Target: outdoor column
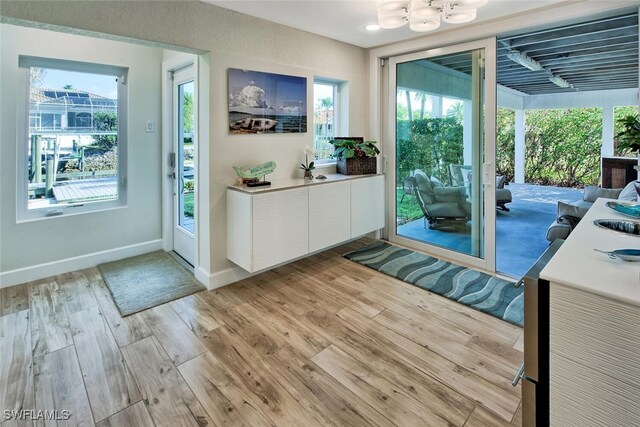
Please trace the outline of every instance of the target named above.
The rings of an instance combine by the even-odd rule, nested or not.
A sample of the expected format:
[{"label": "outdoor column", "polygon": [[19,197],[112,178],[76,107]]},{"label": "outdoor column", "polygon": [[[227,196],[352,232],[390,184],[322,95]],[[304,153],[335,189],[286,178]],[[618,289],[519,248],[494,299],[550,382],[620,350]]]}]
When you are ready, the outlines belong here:
[{"label": "outdoor column", "polygon": [[436,95],[431,97],[432,101],[432,117],[434,118],[438,118],[442,117],[442,97]]},{"label": "outdoor column", "polygon": [[515,112],[515,177],[514,179],[515,183],[525,183],[525,110],[516,109]]},{"label": "outdoor column", "polygon": [[472,137],[472,126],[469,125],[472,123],[472,112],[473,114],[472,102],[469,100],[465,100],[463,104],[463,121],[464,125],[463,130],[463,165],[472,165],[472,146],[473,142]]},{"label": "outdoor column", "polygon": [[603,107],[602,132],[602,136],[601,157],[612,157],[614,153],[614,110],[612,106]]}]

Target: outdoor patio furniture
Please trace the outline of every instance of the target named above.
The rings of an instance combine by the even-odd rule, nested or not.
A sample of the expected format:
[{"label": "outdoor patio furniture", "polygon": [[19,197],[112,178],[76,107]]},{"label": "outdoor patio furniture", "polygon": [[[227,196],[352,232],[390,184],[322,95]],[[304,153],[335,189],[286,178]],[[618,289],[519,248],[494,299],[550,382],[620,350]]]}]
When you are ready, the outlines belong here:
[{"label": "outdoor patio furniture", "polygon": [[[464,187],[467,199],[471,199],[471,173],[472,165],[466,165],[450,164],[449,169],[452,185],[459,187]],[[512,202],[512,194],[508,189],[504,188],[505,180],[503,176],[496,176],[496,207],[507,212],[511,210],[505,206],[506,204]]]},{"label": "outdoor patio furniture", "polygon": [[420,170],[416,170],[409,179],[414,188],[414,192],[418,203],[424,215],[424,224],[425,228],[434,229],[453,227],[457,228],[462,227],[471,219],[471,205],[466,199],[466,193],[464,187],[460,186],[452,187],[444,187],[440,181],[436,178],[428,175],[424,172]]},{"label": "outdoor patio furniture", "polygon": [[573,204],[558,202],[558,210],[557,219],[549,226],[546,236],[547,240],[551,243],[557,239],[566,239],[573,229],[588,210],[598,198],[607,198],[616,199],[622,201],[637,201],[638,195],[634,184],[639,181],[630,182],[624,189],[608,189],[591,186],[585,186],[583,194],[583,200],[577,202]]},{"label": "outdoor patio furniture", "polygon": [[506,204],[512,202],[512,192],[508,189],[504,188],[505,180],[503,176],[496,176],[496,206],[500,209],[509,213],[510,209],[506,207]]}]

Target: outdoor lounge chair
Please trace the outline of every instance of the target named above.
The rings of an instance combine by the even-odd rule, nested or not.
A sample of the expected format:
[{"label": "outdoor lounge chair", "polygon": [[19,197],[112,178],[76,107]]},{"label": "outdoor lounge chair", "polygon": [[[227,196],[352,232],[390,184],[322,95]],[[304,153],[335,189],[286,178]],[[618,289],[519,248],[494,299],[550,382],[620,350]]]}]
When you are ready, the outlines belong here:
[{"label": "outdoor lounge chair", "polygon": [[[450,164],[449,167],[452,185],[457,186],[464,187],[468,200],[471,196],[471,165],[466,165]],[[512,202],[512,194],[509,189],[504,188],[505,180],[503,176],[496,176],[496,207],[507,212],[511,210],[505,205]]]},{"label": "outdoor lounge chair", "polygon": [[437,178],[428,176],[426,173],[420,170],[416,170],[409,179],[414,188],[414,192],[417,201],[424,215],[425,228],[436,229],[451,227],[459,228],[464,226],[471,218],[471,205],[466,199],[466,193],[464,187],[444,187]]}]

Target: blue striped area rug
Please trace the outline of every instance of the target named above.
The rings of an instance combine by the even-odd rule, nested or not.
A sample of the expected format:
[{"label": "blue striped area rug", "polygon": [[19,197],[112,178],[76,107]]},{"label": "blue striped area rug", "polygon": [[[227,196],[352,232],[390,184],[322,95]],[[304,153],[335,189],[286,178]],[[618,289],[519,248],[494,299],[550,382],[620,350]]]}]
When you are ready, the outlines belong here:
[{"label": "blue striped area rug", "polygon": [[495,317],[519,326],[523,326],[523,316],[524,302],[523,287],[514,288],[514,282],[505,280],[471,269],[460,266],[386,243],[378,241],[357,250],[344,254],[345,258],[408,283],[458,302]]}]

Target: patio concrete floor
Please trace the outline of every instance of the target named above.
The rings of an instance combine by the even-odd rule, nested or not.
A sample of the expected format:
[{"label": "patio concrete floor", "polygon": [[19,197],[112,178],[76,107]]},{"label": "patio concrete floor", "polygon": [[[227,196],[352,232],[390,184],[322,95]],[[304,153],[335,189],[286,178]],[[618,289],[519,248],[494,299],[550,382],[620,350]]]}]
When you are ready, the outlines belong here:
[{"label": "patio concrete floor", "polygon": [[[506,187],[511,191],[513,202],[507,205],[511,212],[497,210],[496,221],[496,266],[498,272],[519,279],[546,249],[549,243],[546,239],[547,228],[556,219],[557,201],[563,201],[569,203],[576,202],[582,198],[582,190],[526,184],[511,184]],[[400,236],[448,248],[463,253],[470,253],[471,240],[470,236],[471,228],[469,222],[464,230],[456,231],[429,230],[424,228],[423,218],[398,227],[397,234]]]}]

